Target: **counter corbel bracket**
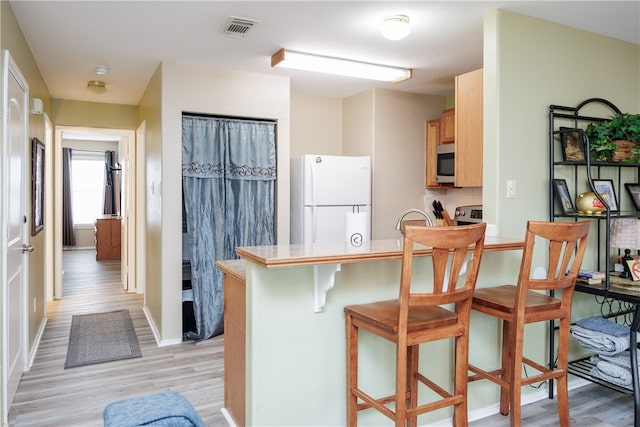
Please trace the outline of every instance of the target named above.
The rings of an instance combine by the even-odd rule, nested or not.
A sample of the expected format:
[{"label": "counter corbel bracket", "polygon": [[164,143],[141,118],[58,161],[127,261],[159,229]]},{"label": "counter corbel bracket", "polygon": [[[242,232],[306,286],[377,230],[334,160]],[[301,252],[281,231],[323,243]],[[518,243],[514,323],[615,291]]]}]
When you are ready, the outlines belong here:
[{"label": "counter corbel bracket", "polygon": [[341,270],[341,264],[321,264],[313,266],[314,294],[314,312],[318,313],[323,311],[323,309],[326,303],[326,293],[334,287],[336,271],[337,272]]}]

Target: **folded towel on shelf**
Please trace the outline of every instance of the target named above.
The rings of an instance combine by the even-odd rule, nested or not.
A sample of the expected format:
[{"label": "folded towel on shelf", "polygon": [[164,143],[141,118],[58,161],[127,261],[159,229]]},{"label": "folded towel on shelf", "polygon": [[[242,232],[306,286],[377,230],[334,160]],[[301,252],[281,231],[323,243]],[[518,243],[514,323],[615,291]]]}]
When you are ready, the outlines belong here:
[{"label": "folded towel on shelf", "polygon": [[632,390],[632,375],[630,369],[608,361],[601,357],[596,355],[591,358],[591,363],[595,366],[590,370],[590,375],[596,378],[604,380],[613,384],[627,388]]},{"label": "folded towel on shelf", "polygon": [[628,381],[613,377],[604,373],[598,368],[595,367],[591,369],[590,374],[592,377],[623,387],[632,390],[631,380],[629,379]]},{"label": "folded towel on shelf", "polygon": [[616,337],[628,337],[631,329],[627,326],[618,324],[613,321],[600,317],[588,317],[577,321],[576,325],[582,328],[610,335]]},{"label": "folded towel on shelf", "polygon": [[[599,358],[608,362],[616,365],[631,370],[631,365],[630,352],[631,351],[627,350],[619,354],[612,356],[603,355],[599,355]],[[636,350],[638,358],[636,359],[640,362],[640,351]]]},{"label": "folded towel on shelf", "polygon": [[612,356],[621,353],[629,347],[629,339],[628,335],[624,337],[619,337],[588,329],[581,327],[576,324],[570,327],[570,333],[579,343],[582,347],[599,354]]}]

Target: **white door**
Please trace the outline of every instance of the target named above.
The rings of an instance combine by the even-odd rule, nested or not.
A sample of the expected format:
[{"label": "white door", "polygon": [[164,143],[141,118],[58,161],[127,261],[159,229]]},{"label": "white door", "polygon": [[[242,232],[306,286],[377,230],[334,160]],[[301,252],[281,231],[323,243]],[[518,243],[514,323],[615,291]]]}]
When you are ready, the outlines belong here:
[{"label": "white door", "polygon": [[6,375],[3,379],[3,424],[6,424],[8,411],[13,399],[26,364],[26,289],[28,270],[28,249],[32,250],[28,245],[26,195],[31,193],[27,186],[26,172],[28,143],[27,124],[28,85],[6,50],[3,59],[4,83],[3,97],[4,119],[3,128],[2,157],[3,161],[2,192],[4,196],[2,202],[2,242],[6,265],[2,279],[3,293],[3,331],[2,368]]}]

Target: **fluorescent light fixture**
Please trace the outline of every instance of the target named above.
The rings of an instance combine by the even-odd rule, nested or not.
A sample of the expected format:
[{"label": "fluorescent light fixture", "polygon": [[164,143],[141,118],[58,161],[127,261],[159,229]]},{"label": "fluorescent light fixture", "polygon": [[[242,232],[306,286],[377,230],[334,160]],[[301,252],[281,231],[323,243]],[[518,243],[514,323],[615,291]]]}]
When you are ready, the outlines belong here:
[{"label": "fluorescent light fixture", "polygon": [[285,49],[281,49],[271,56],[271,67],[281,67],[299,70],[311,71],[366,79],[393,82],[400,82],[412,78],[412,70],[403,68],[361,62],[349,60],[290,51]]},{"label": "fluorescent light fixture", "polygon": [[410,21],[408,16],[404,15],[392,15],[384,18],[383,22],[382,31],[383,36],[388,39],[394,41],[403,39],[409,35],[410,29]]}]

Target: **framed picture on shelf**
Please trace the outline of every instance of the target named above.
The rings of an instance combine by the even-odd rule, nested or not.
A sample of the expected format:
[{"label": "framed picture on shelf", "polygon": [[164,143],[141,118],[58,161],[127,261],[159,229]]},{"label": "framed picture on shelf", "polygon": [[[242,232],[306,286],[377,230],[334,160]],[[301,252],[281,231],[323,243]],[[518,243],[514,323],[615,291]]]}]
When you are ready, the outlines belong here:
[{"label": "framed picture on shelf", "polygon": [[625,187],[629,194],[633,202],[636,211],[640,211],[640,183],[625,183]]},{"label": "framed picture on shelf", "polygon": [[584,162],[585,160],[583,140],[579,131],[571,128],[560,127],[560,135],[563,159],[566,162]]},{"label": "framed picture on shelf", "polygon": [[561,208],[562,214],[572,214],[576,213],[576,210],[572,200],[568,189],[567,184],[565,179],[553,179],[553,185],[555,197]]},{"label": "framed picture on shelf", "polygon": [[627,265],[629,268],[629,272],[631,273],[631,277],[633,281],[637,281],[640,280],[640,259],[633,259],[631,260],[627,260]]},{"label": "framed picture on shelf", "polygon": [[614,187],[613,180],[607,179],[594,179],[593,182],[594,188],[597,193],[601,195],[606,195],[605,200],[611,211],[614,212],[619,211],[619,207]]}]

